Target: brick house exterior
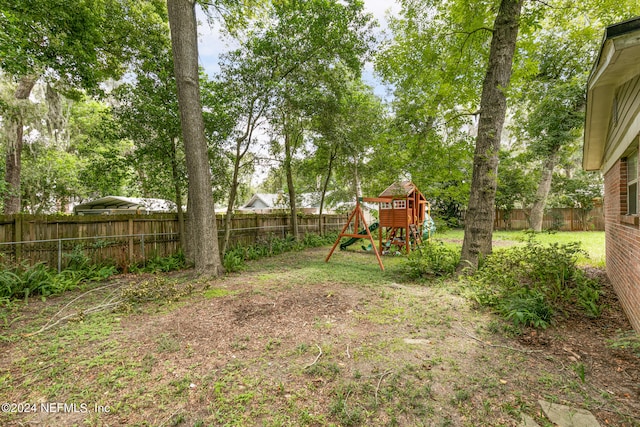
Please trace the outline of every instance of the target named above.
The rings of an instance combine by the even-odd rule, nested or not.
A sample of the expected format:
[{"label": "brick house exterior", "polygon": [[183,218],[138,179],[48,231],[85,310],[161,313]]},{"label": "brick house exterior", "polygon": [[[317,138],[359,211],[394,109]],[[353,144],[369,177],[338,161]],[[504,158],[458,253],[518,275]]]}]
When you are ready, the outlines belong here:
[{"label": "brick house exterior", "polygon": [[604,173],[605,187],[604,207],[605,217],[606,253],[607,273],[615,289],[623,308],[635,330],[640,332],[640,229],[639,172],[640,126],[640,17],[606,27],[600,53],[588,80],[585,134],[583,153],[583,168],[587,170],[600,170]]}]

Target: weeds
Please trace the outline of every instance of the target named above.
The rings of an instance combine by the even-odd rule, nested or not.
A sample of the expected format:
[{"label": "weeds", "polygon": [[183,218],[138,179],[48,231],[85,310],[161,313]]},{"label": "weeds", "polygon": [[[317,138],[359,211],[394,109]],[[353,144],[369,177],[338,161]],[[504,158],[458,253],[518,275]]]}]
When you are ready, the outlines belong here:
[{"label": "weeds", "polygon": [[348,406],[348,400],[349,396],[353,391],[351,387],[344,387],[335,391],[336,395],[329,409],[331,414],[339,421],[341,425],[348,426],[360,425],[362,422],[364,417],[362,411],[358,406],[354,405]]},{"label": "weeds", "polygon": [[572,367],[575,373],[577,374],[583,384],[586,380],[586,369],[584,363],[580,362],[573,365]]},{"label": "weeds", "polygon": [[618,332],[617,336],[613,339],[607,341],[610,348],[619,349],[627,349],[634,353],[638,357],[640,357],[640,334],[632,330],[630,331],[622,332]]}]

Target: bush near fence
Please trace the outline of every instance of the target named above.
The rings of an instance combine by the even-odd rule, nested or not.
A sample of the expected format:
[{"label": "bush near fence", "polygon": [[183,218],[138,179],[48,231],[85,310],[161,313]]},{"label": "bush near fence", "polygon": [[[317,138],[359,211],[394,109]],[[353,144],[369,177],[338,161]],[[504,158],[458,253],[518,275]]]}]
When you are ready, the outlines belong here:
[{"label": "bush near fence", "polygon": [[[178,214],[125,215],[93,215],[81,216],[59,215],[19,215],[0,216],[0,263],[8,264],[25,262],[32,264],[43,262],[52,268],[65,268],[68,263],[68,254],[80,245],[87,256],[95,263],[105,262],[117,265],[128,265],[141,262],[156,257],[164,257],[177,253],[180,248]],[[252,245],[271,236],[286,237],[290,228],[290,217],[284,214],[243,214],[232,217],[230,247]],[[319,232],[319,215],[298,215],[300,235]],[[347,215],[323,215],[324,231],[330,232],[340,231],[347,219]],[[217,223],[220,244],[224,229],[224,217],[218,214]]]},{"label": "bush near fence", "polygon": [[[574,231],[604,231],[604,213],[601,204],[589,211],[575,208],[556,208],[548,209],[544,214],[542,226],[543,230]],[[494,228],[498,230],[522,230],[530,228],[529,219],[529,210],[525,209],[514,209],[509,212],[497,210],[495,215]]]}]

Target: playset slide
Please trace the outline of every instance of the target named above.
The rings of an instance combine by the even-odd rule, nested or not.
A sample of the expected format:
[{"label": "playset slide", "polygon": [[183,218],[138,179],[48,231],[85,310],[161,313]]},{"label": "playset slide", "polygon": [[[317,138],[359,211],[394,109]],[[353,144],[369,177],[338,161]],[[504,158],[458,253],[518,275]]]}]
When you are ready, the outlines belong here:
[{"label": "playset slide", "polygon": [[[349,246],[362,239],[353,237],[340,244],[340,250],[344,250]],[[373,223],[368,226],[369,229],[371,233],[379,228],[379,223],[377,222]],[[357,233],[357,234],[365,236],[367,235],[367,232],[364,228]]]}]

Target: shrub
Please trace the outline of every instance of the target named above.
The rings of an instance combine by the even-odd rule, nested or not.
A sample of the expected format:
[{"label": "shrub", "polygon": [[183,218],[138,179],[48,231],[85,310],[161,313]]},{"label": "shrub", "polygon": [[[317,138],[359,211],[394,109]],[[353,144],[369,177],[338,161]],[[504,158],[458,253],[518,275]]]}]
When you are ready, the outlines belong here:
[{"label": "shrub", "polygon": [[511,320],[514,324],[544,328],[550,323],[553,313],[562,311],[570,306],[580,308],[589,316],[596,317],[600,315],[601,307],[598,303],[600,291],[598,282],[588,278],[577,266],[577,258],[585,253],[578,243],[543,245],[530,238],[525,245],[497,251],[485,258],[481,267],[466,283],[468,295],[480,304],[496,308],[506,318]]},{"label": "shrub", "polygon": [[458,250],[446,247],[440,242],[435,243],[427,243],[421,248],[410,253],[406,264],[405,273],[408,277],[415,279],[429,277],[448,276],[452,275],[455,271],[460,259],[460,254]]}]

